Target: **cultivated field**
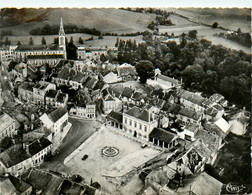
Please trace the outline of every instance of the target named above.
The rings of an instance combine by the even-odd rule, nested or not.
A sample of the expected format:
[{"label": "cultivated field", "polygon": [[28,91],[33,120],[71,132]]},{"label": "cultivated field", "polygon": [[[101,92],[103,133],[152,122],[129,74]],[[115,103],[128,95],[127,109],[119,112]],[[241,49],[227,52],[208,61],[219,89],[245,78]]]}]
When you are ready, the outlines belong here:
[{"label": "cultivated field", "polygon": [[164,8],[164,10],[171,11],[172,11],[190,18],[198,22],[200,22],[211,25],[215,22],[218,22],[219,26],[230,29],[231,30],[236,30],[240,27],[242,31],[246,32],[250,32],[251,28],[251,26],[250,21],[247,21],[247,15],[250,15],[250,9],[241,9],[235,8],[229,9],[217,8],[219,9],[213,8],[202,8],[204,9],[198,8],[177,8],[179,9],[173,8]]},{"label": "cultivated field", "polygon": [[[142,149],[141,144],[134,141],[125,137],[111,132],[105,128],[99,132],[94,139],[82,148],[66,165],[71,171],[71,173],[79,174],[84,177],[88,183],[92,178],[93,181],[97,181],[104,187],[106,191],[115,192],[116,187],[107,180],[104,175],[112,177],[119,177],[125,174],[139,166],[145,162],[156,156],[159,152],[155,150],[150,148],[146,148]],[[101,149],[106,146],[111,146],[115,147],[119,150],[119,154],[113,157],[109,157],[101,155]],[[87,153],[89,157],[84,161],[80,159]]]},{"label": "cultivated field", "polygon": [[[129,39],[133,40],[131,41],[136,40],[136,42],[141,42],[142,40],[142,35],[138,36],[104,36],[103,39],[98,39],[98,37],[97,36],[93,36],[94,40],[90,41],[84,41],[84,46],[95,47],[99,47],[103,48],[107,46],[108,47],[114,47],[116,42],[117,37],[120,39],[125,40],[129,40]],[[49,44],[53,43],[54,39],[55,38],[59,36],[57,35],[45,35],[47,36],[41,35],[36,35],[38,36],[7,36],[9,40],[10,40],[12,44],[17,44],[18,41],[20,41],[22,45],[29,44],[30,38],[31,37],[32,37],[35,46],[36,45],[40,45],[41,43],[42,37],[44,37],[46,41],[47,44]],[[92,36],[92,35],[81,33],[77,33],[73,34],[67,34],[66,36],[69,42],[71,36],[72,37],[75,45],[80,45],[78,41],[80,36],[83,40],[93,37]],[[4,39],[2,40],[5,40],[5,36]]]},{"label": "cultivated field", "polygon": [[[38,27],[42,27],[46,24],[55,25],[59,25],[60,21],[60,17],[62,17],[65,25],[68,24],[74,24],[80,26],[91,28],[95,28],[103,32],[118,33],[129,33],[147,30],[147,27],[150,22],[155,19],[155,14],[145,14],[141,13],[129,12],[124,10],[109,8],[111,9],[99,8],[90,9],[84,8],[80,9],[76,8],[70,9],[69,8],[61,9],[53,8],[48,10],[47,19],[48,20],[26,23],[15,26],[2,28],[2,30],[11,30],[14,35],[29,35],[29,31],[33,29]],[[30,17],[34,16],[35,18],[36,14],[30,11]],[[29,10],[25,10],[24,12],[29,12]]]}]

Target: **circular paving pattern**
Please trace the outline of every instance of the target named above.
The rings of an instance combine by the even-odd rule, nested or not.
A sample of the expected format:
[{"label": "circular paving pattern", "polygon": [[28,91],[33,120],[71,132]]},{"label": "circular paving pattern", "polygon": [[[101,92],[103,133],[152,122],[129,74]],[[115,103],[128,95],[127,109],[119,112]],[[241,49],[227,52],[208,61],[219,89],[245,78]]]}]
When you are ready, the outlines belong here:
[{"label": "circular paving pattern", "polygon": [[117,147],[109,146],[104,146],[106,147],[102,148],[102,152],[101,150],[102,155],[110,157],[114,157],[115,156],[119,153],[119,149],[115,148]]}]

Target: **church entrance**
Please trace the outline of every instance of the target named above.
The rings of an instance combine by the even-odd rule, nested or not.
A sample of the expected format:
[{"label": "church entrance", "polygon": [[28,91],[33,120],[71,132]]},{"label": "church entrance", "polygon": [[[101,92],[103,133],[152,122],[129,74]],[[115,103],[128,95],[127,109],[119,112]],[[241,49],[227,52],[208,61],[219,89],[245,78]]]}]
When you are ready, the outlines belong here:
[{"label": "church entrance", "polygon": [[134,131],[134,135],[132,136],[137,137],[137,135],[136,131]]}]

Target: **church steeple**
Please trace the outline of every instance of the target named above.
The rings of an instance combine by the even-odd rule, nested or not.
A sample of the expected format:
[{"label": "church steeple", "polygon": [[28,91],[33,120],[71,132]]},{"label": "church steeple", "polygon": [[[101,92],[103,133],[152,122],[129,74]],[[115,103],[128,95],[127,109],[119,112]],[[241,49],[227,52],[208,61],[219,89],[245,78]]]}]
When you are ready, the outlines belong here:
[{"label": "church steeple", "polygon": [[60,36],[64,35],[62,36],[66,35],[65,34],[63,26],[63,20],[61,16],[60,28],[59,33]]},{"label": "church steeple", "polygon": [[66,60],[66,46],[65,41],[66,43],[65,38],[65,34],[63,26],[63,20],[61,16],[60,28],[59,33],[59,48],[62,48],[64,52],[64,57]]}]

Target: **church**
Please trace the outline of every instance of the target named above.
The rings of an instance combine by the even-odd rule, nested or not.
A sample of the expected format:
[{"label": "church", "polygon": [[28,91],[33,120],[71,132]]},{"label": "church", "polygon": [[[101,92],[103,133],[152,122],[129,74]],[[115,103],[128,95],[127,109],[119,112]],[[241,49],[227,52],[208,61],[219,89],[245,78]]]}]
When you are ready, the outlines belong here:
[{"label": "church", "polygon": [[66,52],[65,35],[62,18],[61,18],[58,41],[59,39],[58,46],[57,44],[39,45],[21,45],[16,48],[13,55],[13,60],[20,62],[27,62],[28,65],[32,65],[36,67],[38,67],[44,64],[48,64],[52,67],[56,65],[59,61],[66,59]]}]

